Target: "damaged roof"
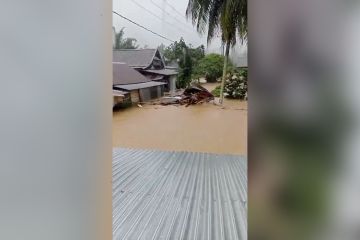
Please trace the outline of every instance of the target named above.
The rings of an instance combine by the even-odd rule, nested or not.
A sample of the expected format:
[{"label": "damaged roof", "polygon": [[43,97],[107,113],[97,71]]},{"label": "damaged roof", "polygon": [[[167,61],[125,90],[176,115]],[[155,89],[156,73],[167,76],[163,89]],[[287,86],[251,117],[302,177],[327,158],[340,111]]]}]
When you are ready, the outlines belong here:
[{"label": "damaged roof", "polygon": [[247,239],[247,161],[244,156],[234,155],[225,155],[204,153],[130,149],[116,148],[113,152],[113,240],[131,239],[221,239],[242,240]]},{"label": "damaged roof", "polygon": [[121,62],[125,63],[129,66],[135,68],[146,68],[150,66],[158,50],[156,49],[121,49],[119,50],[113,50],[113,62]]},{"label": "damaged roof", "polygon": [[151,81],[150,80],[135,70],[131,68],[124,63],[113,62],[113,85],[133,84],[147,82]]}]

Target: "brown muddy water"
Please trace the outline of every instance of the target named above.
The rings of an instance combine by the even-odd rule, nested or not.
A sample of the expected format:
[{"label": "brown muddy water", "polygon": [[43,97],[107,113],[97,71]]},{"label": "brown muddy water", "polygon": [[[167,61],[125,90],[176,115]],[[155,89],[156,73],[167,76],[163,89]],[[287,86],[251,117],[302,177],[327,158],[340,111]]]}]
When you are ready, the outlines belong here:
[{"label": "brown muddy water", "polygon": [[[173,106],[145,105],[141,108],[135,106],[127,109],[113,113],[113,147],[123,147],[167,150],[191,151],[217,153],[247,154],[247,101],[230,100],[226,99],[224,103],[224,108],[210,103],[199,105],[195,105],[187,107],[183,106]],[[205,87],[212,90],[217,84],[206,84]]]}]

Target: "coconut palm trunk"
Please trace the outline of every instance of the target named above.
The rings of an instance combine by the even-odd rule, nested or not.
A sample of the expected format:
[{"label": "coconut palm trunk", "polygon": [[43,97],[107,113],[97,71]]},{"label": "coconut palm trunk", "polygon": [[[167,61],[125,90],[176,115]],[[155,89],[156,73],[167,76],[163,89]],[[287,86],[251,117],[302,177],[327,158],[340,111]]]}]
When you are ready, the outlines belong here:
[{"label": "coconut palm trunk", "polygon": [[220,95],[220,104],[223,104],[224,98],[224,91],[225,81],[228,65],[229,54],[230,46],[230,42],[227,42],[226,45],[226,47],[224,59],[223,73],[221,82]]}]

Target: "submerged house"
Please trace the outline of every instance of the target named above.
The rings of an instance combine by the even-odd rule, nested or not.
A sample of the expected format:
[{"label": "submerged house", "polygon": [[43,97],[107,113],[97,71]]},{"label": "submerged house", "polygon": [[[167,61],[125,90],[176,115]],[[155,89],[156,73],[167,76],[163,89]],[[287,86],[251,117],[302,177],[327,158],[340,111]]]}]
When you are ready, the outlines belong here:
[{"label": "submerged house", "polygon": [[170,69],[165,66],[165,62],[158,49],[122,49],[118,50],[113,50],[113,63],[126,63],[130,67],[134,69],[146,77],[148,80],[153,81],[165,83],[164,88],[164,92],[174,92],[176,89],[176,78],[178,73],[176,69]]},{"label": "submerged house", "polygon": [[124,107],[131,105],[131,101],[130,94],[129,92],[120,90],[115,90],[113,87],[113,108]]},{"label": "submerged house", "polygon": [[163,96],[164,88],[165,83],[152,81],[141,74],[124,63],[113,62],[113,86],[114,106],[125,101],[133,103],[143,102]]}]

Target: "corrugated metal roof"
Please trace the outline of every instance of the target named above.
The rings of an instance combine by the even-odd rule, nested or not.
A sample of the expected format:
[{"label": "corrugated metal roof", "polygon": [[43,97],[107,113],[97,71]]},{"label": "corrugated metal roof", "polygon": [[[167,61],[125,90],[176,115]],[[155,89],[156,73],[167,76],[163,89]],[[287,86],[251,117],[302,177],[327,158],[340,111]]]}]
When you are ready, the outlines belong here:
[{"label": "corrugated metal roof", "polygon": [[133,84],[115,85],[114,88],[122,89],[130,91],[133,90],[138,89],[147,88],[155,86],[165,85],[166,83],[151,81],[148,82]]},{"label": "corrugated metal roof", "polygon": [[131,67],[140,68],[144,68],[148,67],[152,63],[153,59],[155,56],[157,49],[121,49],[119,50],[113,50],[113,62],[123,62],[130,66]]},{"label": "corrugated metal roof", "polygon": [[178,73],[178,72],[172,69],[160,69],[158,70],[144,70],[144,72],[153,73],[163,75],[177,75]]},{"label": "corrugated metal roof", "polygon": [[113,62],[113,85],[124,84],[132,84],[146,82],[151,81],[148,79],[137,71],[131,68],[124,63],[117,63]]},{"label": "corrugated metal roof", "polygon": [[125,149],[120,148],[113,151],[113,239],[119,240],[128,239],[171,239],[182,240],[190,239],[227,240],[247,239],[247,162],[245,157],[234,155],[225,155],[202,153]]}]

